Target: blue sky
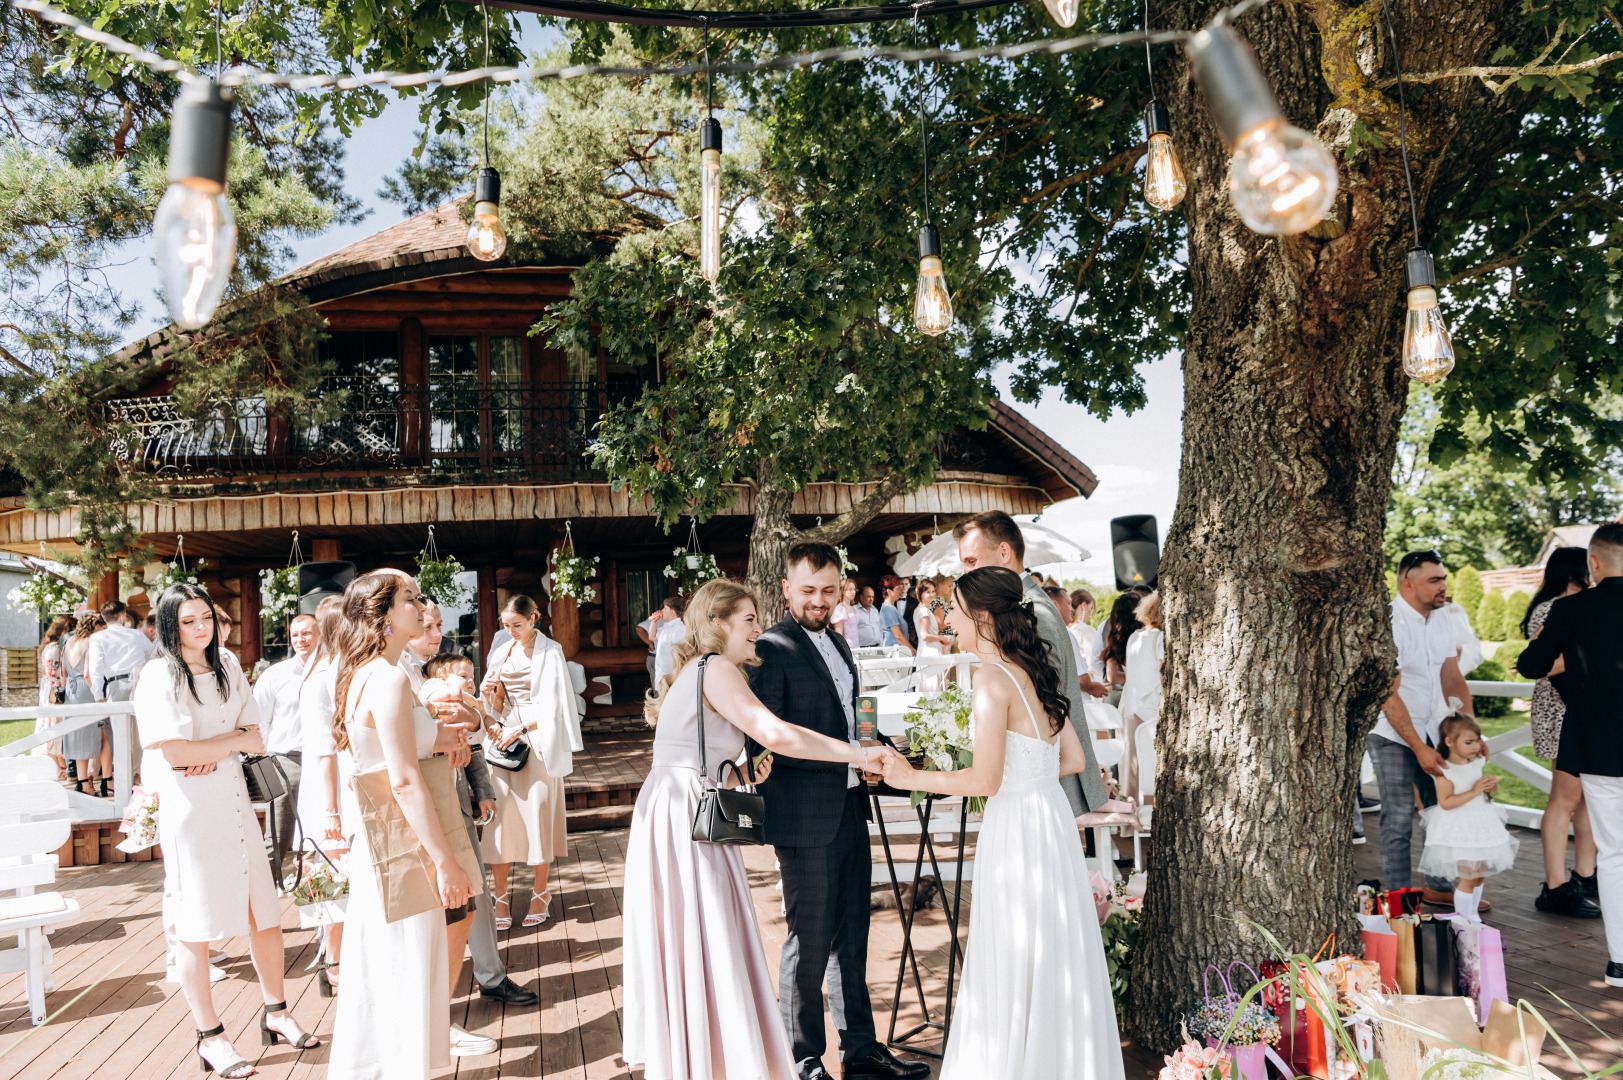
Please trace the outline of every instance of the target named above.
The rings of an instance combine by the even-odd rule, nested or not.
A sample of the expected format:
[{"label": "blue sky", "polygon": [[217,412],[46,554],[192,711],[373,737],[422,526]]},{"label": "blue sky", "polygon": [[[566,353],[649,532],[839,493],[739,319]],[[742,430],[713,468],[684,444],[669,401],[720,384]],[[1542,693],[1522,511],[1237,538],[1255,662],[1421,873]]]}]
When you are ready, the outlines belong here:
[{"label": "blue sky", "polygon": [[[1123,514],[1155,514],[1162,540],[1174,509],[1181,438],[1182,376],[1178,358],[1168,356],[1145,367],[1148,406],[1131,416],[1119,412],[1102,421],[1064,402],[1056,391],[1034,405],[1017,404],[1005,391],[1006,400],[1092,469],[1100,481],[1094,496],[1059,504],[1044,515],[1044,523],[1071,537],[1095,555],[1088,563],[1061,568],[1063,576],[1082,576],[1104,585],[1110,581],[1109,519]],[[336,227],[320,235],[294,243],[296,266],[381,230],[405,217],[398,207],[376,197],[384,177],[396,171],[417,144],[417,104],[398,101],[358,128],[348,143],[346,188],[371,211],[359,224]],[[132,340],[161,326],[162,305],[153,293],[150,244],[133,246],[122,263],[109,272],[114,284],[124,295],[141,301],[142,317],[129,335]],[[532,55],[546,45],[549,34],[537,33],[532,25],[523,42]],[[1005,373],[997,373],[1000,389],[1006,390]]]}]

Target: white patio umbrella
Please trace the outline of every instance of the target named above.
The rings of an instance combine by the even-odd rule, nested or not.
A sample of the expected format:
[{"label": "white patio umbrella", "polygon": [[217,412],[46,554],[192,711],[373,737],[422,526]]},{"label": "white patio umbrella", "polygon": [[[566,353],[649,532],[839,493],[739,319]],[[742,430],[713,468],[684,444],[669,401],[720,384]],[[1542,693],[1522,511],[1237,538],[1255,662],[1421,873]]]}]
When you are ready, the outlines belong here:
[{"label": "white patio umbrella", "polygon": [[[1090,559],[1092,554],[1080,545],[1052,529],[1033,522],[1017,522],[1026,544],[1024,564],[1027,568],[1038,568],[1051,563],[1077,563]],[[966,571],[958,556],[956,539],[948,532],[935,537],[915,554],[897,561],[893,573],[903,577],[959,576]]]}]

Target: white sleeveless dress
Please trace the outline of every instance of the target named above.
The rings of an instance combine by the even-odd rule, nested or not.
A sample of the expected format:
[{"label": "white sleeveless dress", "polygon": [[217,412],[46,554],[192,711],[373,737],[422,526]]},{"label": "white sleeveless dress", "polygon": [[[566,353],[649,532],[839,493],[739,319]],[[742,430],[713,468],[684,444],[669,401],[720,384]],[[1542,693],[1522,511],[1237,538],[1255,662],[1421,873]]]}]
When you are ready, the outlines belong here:
[{"label": "white sleeveless dress", "polygon": [[[364,837],[357,837],[347,863],[350,885],[342,953],[341,984],[327,1077],[333,1080],[426,1080],[432,1071],[449,1067],[449,966],[445,911],[438,909],[391,923],[386,922]],[[341,752],[357,774],[386,768],[379,736],[374,728],[349,726],[350,750]],[[413,716],[419,760],[433,756],[437,724],[425,708],[415,707]]]},{"label": "white sleeveless dress", "polygon": [[[1008,731],[1002,786],[988,800],[977,842],[970,925],[962,985],[940,1074],[941,1080],[1124,1080],[1125,1072],[1108,973],[1084,851],[1069,803],[1059,784],[1059,745]],[[1035,731],[1043,731],[1022,692]]]}]

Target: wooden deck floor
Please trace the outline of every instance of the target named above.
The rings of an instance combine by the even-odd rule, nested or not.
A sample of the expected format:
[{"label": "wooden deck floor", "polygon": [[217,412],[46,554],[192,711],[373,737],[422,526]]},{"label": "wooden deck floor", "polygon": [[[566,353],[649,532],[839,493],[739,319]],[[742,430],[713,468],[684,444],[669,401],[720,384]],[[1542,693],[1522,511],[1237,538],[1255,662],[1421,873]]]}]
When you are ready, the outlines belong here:
[{"label": "wooden deck floor", "polygon": [[[55,934],[57,987],[48,1004],[58,1015],[44,1028],[29,1027],[18,974],[0,977],[0,1079],[196,1076],[190,1020],[177,988],[162,981],[161,862],[77,868],[61,872],[61,887],[78,897],[84,918]],[[538,931],[515,929],[503,939],[512,976],[541,994],[540,1008],[502,1009],[469,994],[466,970],[454,1011],[467,1028],[501,1040],[500,1056],[464,1059],[442,1075],[491,1080],[502,1076],[595,1080],[631,1076],[620,1061],[621,954],[620,896],[625,830],[572,835],[570,856],[554,871],[554,920]],[[1610,1036],[1623,1037],[1623,993],[1606,989],[1598,976],[1605,963],[1599,925],[1538,915],[1529,905],[1539,874],[1537,835],[1525,834],[1519,869],[1489,887],[1495,907],[1488,920],[1505,932],[1511,990],[1538,1003],[1591,1068],[1608,1065],[1623,1055],[1581,1020],[1564,1012],[1540,987],[1558,992]],[[229,943],[231,979],[216,986],[216,1001],[229,1032],[267,1079],[324,1077],[326,1047],[298,1054],[282,1046],[262,1052],[255,1030],[259,1000],[243,940]],[[297,930],[292,906],[285,908],[288,995],[301,1021],[329,1039],[335,1014],[303,969],[313,953],[313,932]],[[874,913],[869,976],[882,1034],[886,1029],[901,940],[896,912]],[[746,859],[769,961],[775,968],[784,933],[770,849],[747,849]],[[945,916],[939,908],[922,914],[917,938],[928,991],[939,1009],[946,956]],[[1153,1077],[1159,1061],[1129,1046],[1129,1078]],[[1376,860],[1371,846],[1358,849],[1361,871]],[[903,1028],[919,1019],[910,1000],[901,1017]],[[1569,1076],[1575,1072],[1547,1053],[1546,1064]],[[518,879],[513,894],[526,895],[527,880]]]}]

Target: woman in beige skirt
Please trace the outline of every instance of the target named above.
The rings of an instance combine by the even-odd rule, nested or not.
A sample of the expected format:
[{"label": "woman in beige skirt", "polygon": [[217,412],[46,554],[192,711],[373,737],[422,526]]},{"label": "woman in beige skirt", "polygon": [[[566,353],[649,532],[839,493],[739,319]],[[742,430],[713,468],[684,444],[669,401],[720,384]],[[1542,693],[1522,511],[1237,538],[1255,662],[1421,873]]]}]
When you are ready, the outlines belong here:
[{"label": "woman in beige skirt", "polygon": [[483,698],[501,713],[501,722],[487,726],[487,739],[503,750],[524,739],[531,749],[524,766],[515,772],[494,767],[490,769],[498,806],[495,820],[483,835],[483,855],[493,874],[497,929],[507,929],[513,924],[507,895],[510,864],[521,861],[534,868],[534,885],[523,927],[539,926],[548,919],[551,896],[546,886],[549,864],[566,852],[566,811],[563,779],[572,771],[572,753],[582,749],[575,696],[561,646],[536,629],[540,610],[530,597],[515,594],[502,609],[501,624],[513,638],[493,651],[481,689]]}]

